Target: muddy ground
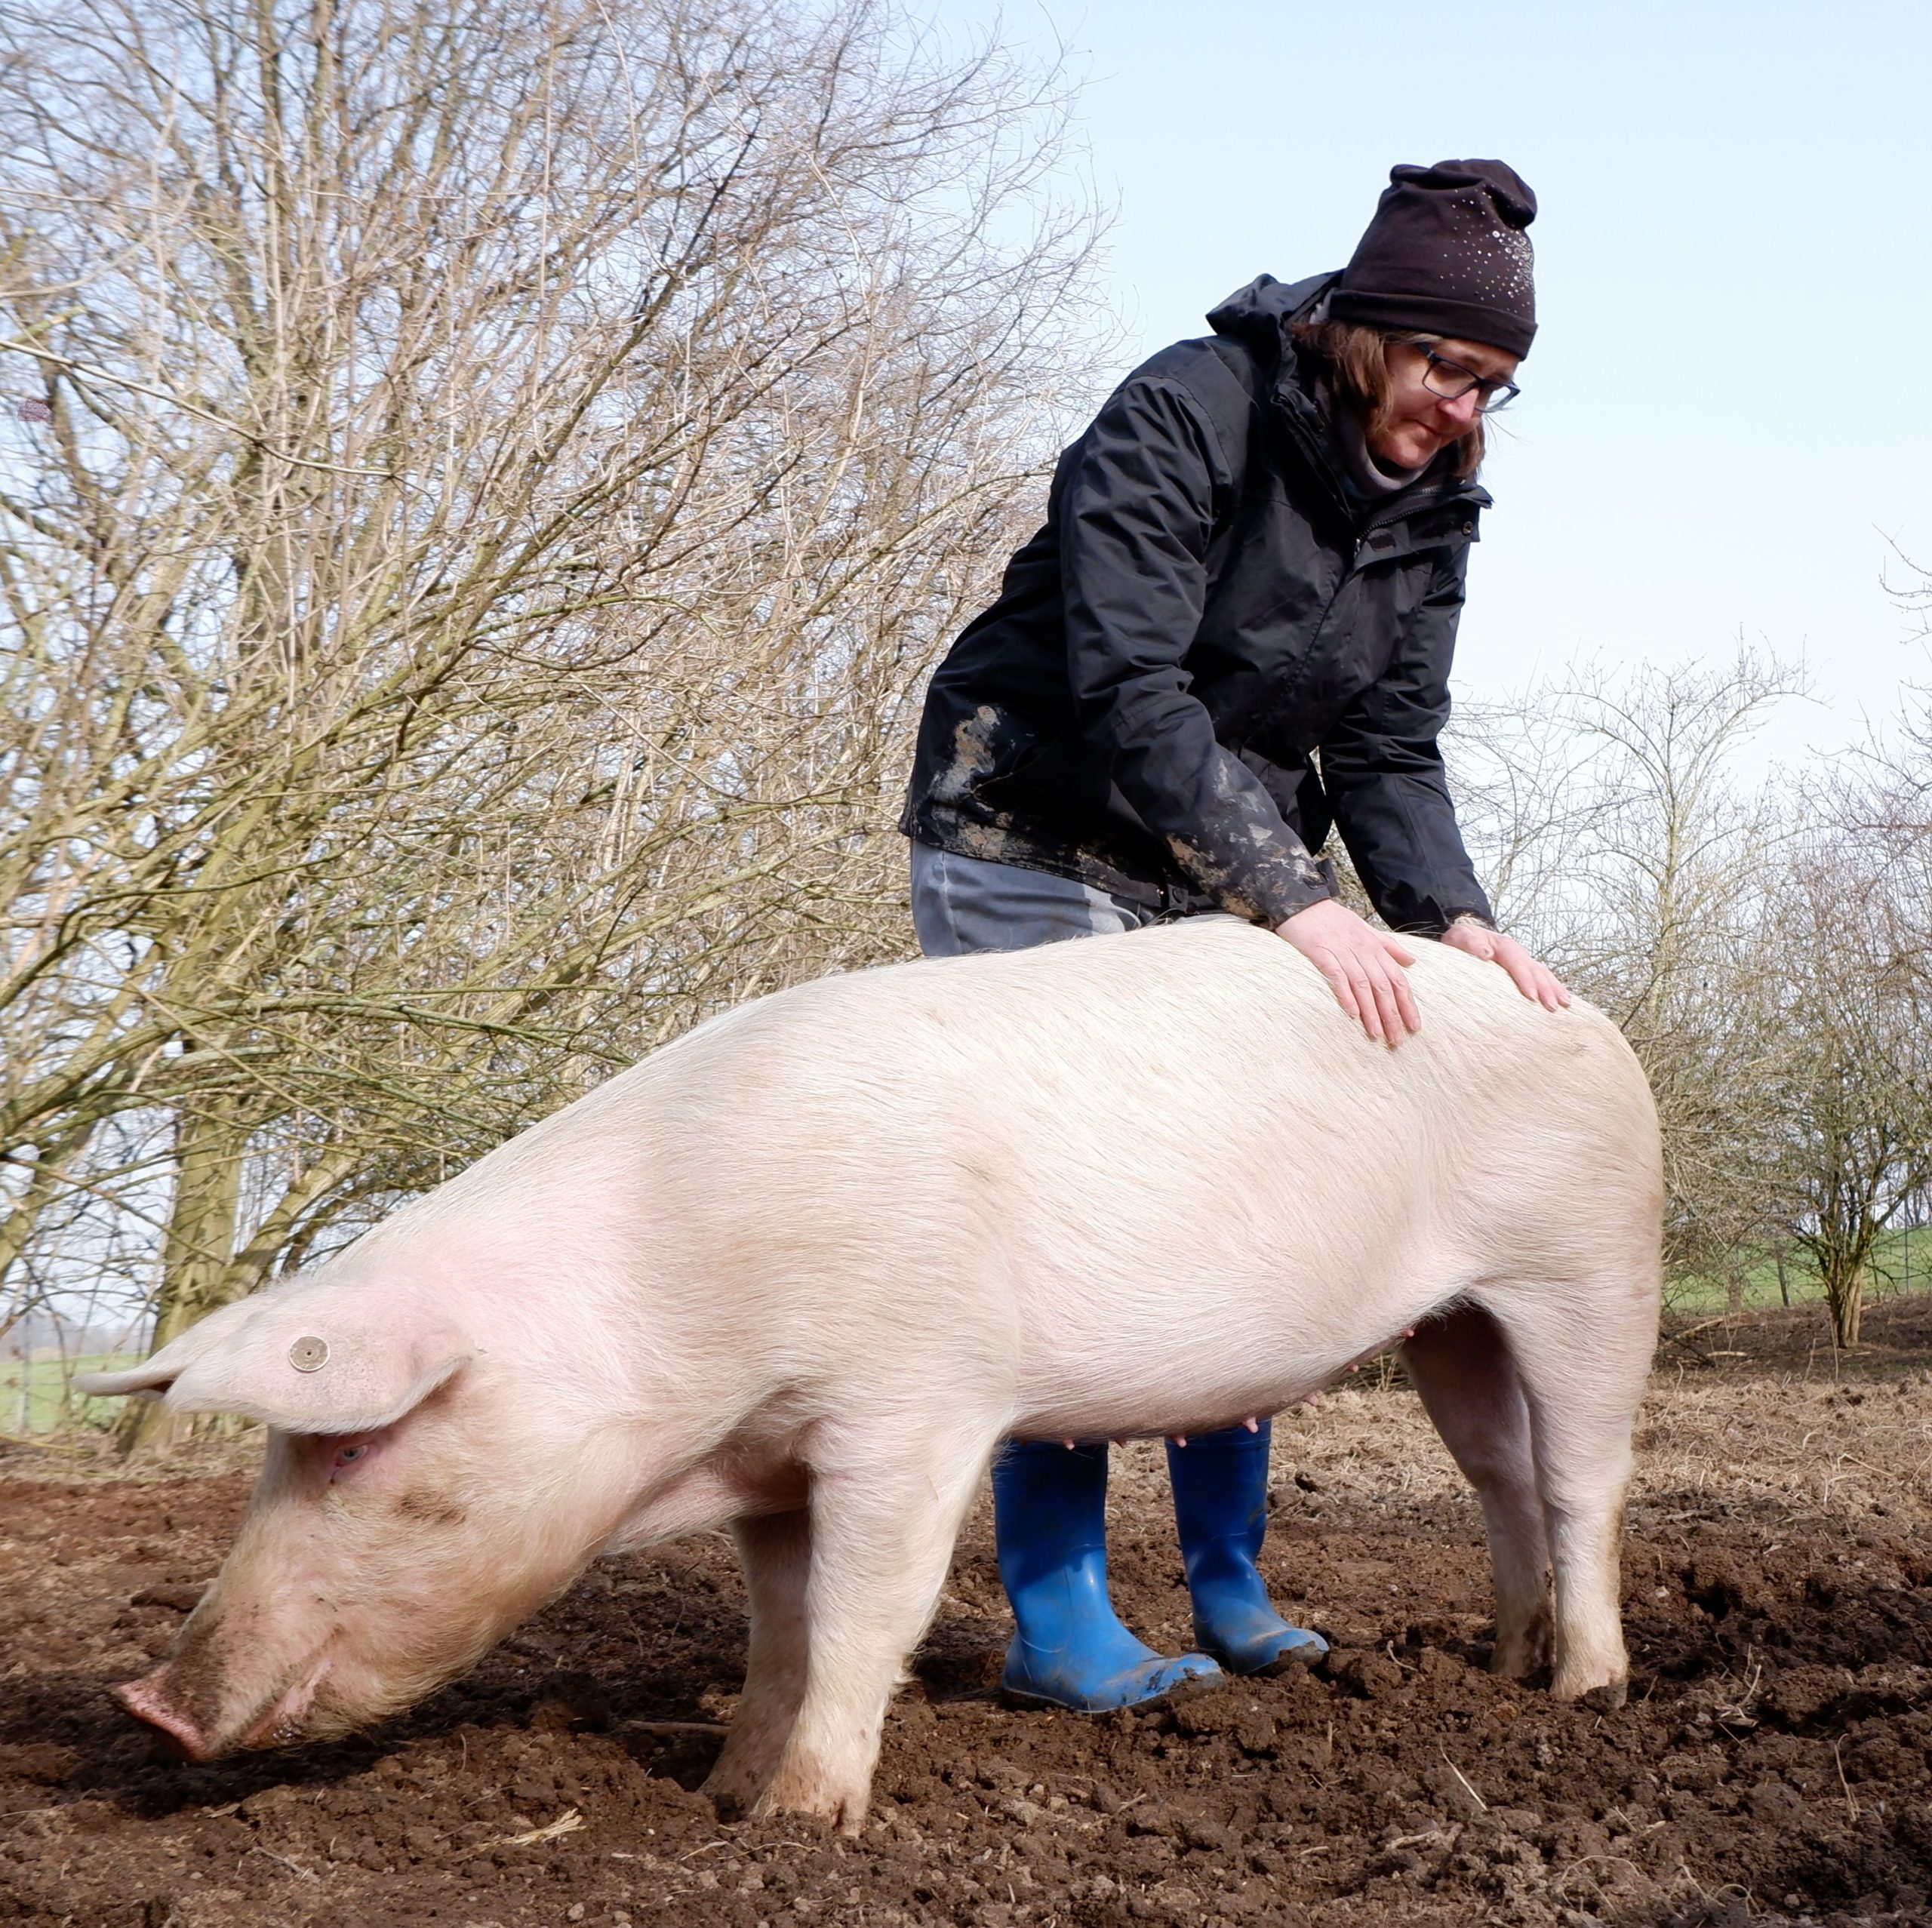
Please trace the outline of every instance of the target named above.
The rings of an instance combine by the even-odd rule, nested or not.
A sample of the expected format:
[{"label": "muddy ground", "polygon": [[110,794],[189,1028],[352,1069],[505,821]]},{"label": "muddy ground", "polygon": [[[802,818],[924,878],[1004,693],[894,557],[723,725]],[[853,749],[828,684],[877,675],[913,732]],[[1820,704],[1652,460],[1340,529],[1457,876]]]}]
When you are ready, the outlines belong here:
[{"label": "muddy ground", "polygon": [[[1624,1588],[1636,1679],[1626,1710],[1599,1714],[1485,1674],[1489,1594],[1476,1511],[1408,1392],[1370,1376],[1278,1425],[1270,1583],[1336,1650],[1315,1675],[1232,1686],[1166,1714],[1093,1720],[1003,1708],[994,1690],[1005,1625],[983,1507],[962,1543],[938,1621],[890,1718],[872,1824],[849,1843],[801,1823],[722,1825],[697,1793],[743,1668],[743,1599],[728,1546],[708,1539],[609,1564],[416,1714],[361,1739],[189,1770],[168,1764],[102,1691],[162,1650],[220,1557],[249,1484],[235,1470],[131,1478],[23,1450],[0,1463],[0,1921],[105,1928],[568,1924],[792,1928],[823,1923],[1348,1924],[1932,1921],[1932,1300],[1878,1308],[1860,1359],[1835,1363],[1814,1310],[1702,1330],[1664,1349],[1641,1426]],[[1171,1651],[1187,1637],[1177,1551],[1152,1449],[1134,1447],[1116,1483],[1115,1595],[1130,1622]]]}]

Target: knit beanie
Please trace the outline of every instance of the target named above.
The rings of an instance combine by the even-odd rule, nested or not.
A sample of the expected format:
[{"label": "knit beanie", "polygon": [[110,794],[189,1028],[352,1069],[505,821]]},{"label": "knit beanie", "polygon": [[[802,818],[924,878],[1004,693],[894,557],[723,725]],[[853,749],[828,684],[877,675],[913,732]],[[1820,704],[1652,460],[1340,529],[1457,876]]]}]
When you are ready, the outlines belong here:
[{"label": "knit beanie", "polygon": [[1524,230],[1537,214],[1537,197],[1512,168],[1495,159],[1444,160],[1431,167],[1395,166],[1374,216],[1330,298],[1328,312],[1335,319],[1387,329],[1412,330],[1484,343],[1520,358],[1527,353],[1535,332],[1532,246]]}]

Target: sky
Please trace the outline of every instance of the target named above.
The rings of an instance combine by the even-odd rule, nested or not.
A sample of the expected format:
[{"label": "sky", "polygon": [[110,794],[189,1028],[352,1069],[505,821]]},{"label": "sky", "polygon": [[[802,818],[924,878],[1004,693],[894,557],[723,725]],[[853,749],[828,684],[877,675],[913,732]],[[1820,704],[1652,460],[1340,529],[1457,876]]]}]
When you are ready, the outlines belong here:
[{"label": "sky", "polygon": [[1927,4],[1554,2],[1498,10],[1251,0],[931,0],[931,17],[949,35],[986,29],[1045,54],[1060,43],[1082,85],[1077,119],[1086,171],[1115,215],[1100,266],[1104,297],[1124,326],[1105,379],[1174,340],[1204,332],[1206,309],[1262,271],[1287,281],[1345,263],[1393,164],[1472,155],[1507,160],[1535,189],[1538,337],[1482,478],[1497,499],[1473,561],[1454,683],[1459,696],[1500,698],[1586,660],[1612,671],[1730,657],[1742,640],[1807,668],[1814,696],[1774,715],[1757,754],[1787,762],[1860,740],[1932,676],[1932,653],[1887,588],[1914,580],[1903,556],[1932,567],[1932,15]]}]

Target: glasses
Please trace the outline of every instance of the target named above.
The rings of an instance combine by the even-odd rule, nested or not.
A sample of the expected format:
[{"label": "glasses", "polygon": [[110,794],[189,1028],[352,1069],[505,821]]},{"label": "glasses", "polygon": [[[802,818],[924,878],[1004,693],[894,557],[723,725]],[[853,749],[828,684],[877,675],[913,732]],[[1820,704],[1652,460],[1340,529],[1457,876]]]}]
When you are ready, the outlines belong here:
[{"label": "glasses", "polygon": [[1487,378],[1440,354],[1424,343],[1414,343],[1427,364],[1423,377],[1423,385],[1432,393],[1444,399],[1458,399],[1473,392],[1477,396],[1477,411],[1487,414],[1505,407],[1520,394],[1518,386],[1506,380]]}]

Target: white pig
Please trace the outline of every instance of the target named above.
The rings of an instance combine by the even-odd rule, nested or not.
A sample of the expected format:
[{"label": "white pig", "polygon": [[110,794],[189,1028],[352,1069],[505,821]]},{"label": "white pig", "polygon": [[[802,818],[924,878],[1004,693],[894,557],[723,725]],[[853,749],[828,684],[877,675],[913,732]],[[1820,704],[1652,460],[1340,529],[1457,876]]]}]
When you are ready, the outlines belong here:
[{"label": "white pig", "polygon": [[1412,973],[1424,1029],[1393,1053],[1367,1041],[1301,956],[1266,930],[1215,919],[1019,952],[912,963],[813,982],[717,1018],[481,1160],[325,1264],[211,1315],[134,1371],[93,1376],[89,1391],[160,1392],[173,1410],[246,1414],[269,1427],[266,1466],[235,1548],[168,1658],[119,1696],[194,1758],[363,1727],[457,1674],[598,1556],[728,1524],[741,1553],[751,1607],[746,1693],[708,1788],[729,1809],[805,1811],[857,1829],[865,1813],[887,1701],[938,1599],[960,1521],[999,1440],[1190,1434],[1285,1407],[1414,1329],[1401,1351],[1438,1431],[1481,1497],[1497,1589],[1496,1666],[1518,1677],[1551,1664],[1556,1694],[1620,1699],[1628,1667],[1617,1611],[1618,1553],[1632,1422],[1656,1339],[1661,1184],[1655,1114],[1639,1068],[1613,1025],[1586,1006],[1552,1013],[1522,998],[1497,968],[1424,942]]}]

